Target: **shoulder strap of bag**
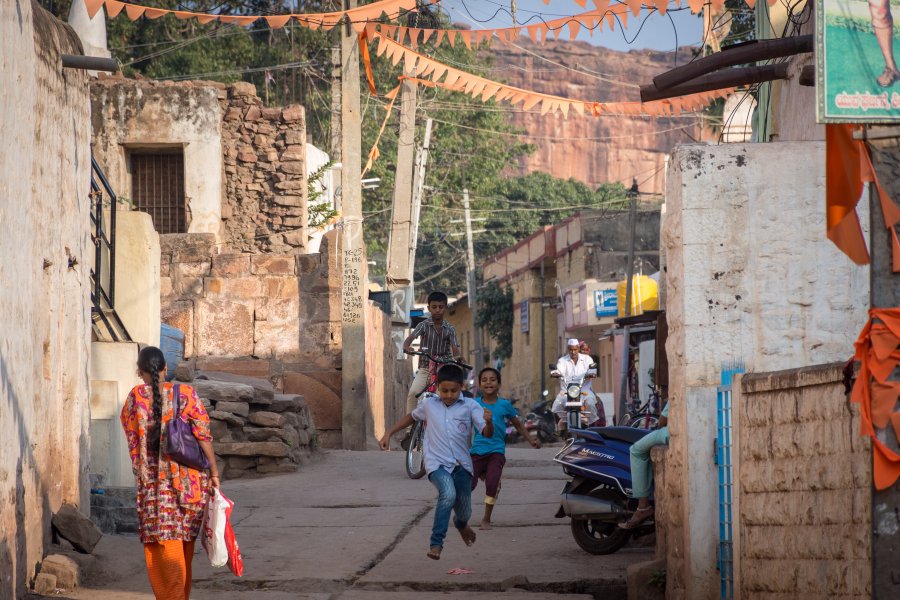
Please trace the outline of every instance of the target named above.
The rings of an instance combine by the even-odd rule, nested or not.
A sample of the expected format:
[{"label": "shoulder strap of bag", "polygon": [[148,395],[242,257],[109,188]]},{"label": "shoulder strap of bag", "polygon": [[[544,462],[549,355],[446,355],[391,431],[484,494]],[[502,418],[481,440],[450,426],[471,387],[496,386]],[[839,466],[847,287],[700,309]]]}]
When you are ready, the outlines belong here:
[{"label": "shoulder strap of bag", "polygon": [[173,418],[180,418],[180,384],[177,383],[173,385],[173,393],[172,391],[173,399]]}]

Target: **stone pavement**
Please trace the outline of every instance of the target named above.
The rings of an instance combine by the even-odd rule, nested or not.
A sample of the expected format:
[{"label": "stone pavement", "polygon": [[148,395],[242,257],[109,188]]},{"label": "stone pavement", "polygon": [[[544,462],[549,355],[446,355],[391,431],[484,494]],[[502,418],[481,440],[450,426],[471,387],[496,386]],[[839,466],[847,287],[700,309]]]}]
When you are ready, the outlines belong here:
[{"label": "stone pavement", "polygon": [[[494,513],[495,529],[479,533],[475,546],[467,548],[451,526],[441,561],[425,558],[436,491],[426,479],[412,481],[405,476],[402,452],[367,452],[323,451],[297,473],[252,480],[225,481],[222,489],[235,503],[234,525],[244,558],[244,577],[234,578],[227,569],[212,570],[200,546],[194,562],[194,600],[262,599],[377,600],[446,597],[461,600],[492,596],[512,600],[557,600],[626,598],[625,569],[631,563],[653,559],[652,548],[633,543],[612,556],[591,556],[577,547],[570,533],[568,519],[553,518],[565,476],[551,459],[557,449],[509,448],[502,495]],[[144,568],[142,549],[136,537],[106,535],[92,556],[82,558],[83,586],[69,598],[96,600],[153,600]],[[484,489],[480,484],[473,496],[473,524],[480,522]],[[448,569],[471,568],[471,574],[449,575]]]}]

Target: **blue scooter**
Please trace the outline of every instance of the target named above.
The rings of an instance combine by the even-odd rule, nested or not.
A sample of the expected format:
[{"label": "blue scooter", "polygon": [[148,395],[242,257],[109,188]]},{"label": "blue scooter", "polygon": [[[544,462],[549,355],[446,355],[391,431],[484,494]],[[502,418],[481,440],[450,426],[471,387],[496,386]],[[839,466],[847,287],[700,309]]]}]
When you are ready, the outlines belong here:
[{"label": "blue scooter", "polygon": [[629,540],[653,533],[656,528],[651,519],[631,529],[621,529],[617,524],[627,519],[637,506],[637,501],[631,498],[632,482],[630,467],[630,447],[650,431],[629,427],[600,427],[569,430],[573,437],[554,458],[572,478],[565,486],[561,495],[561,505],[555,517],[570,517],[572,534],[577,544],[588,553],[599,555],[614,553],[626,544]]}]

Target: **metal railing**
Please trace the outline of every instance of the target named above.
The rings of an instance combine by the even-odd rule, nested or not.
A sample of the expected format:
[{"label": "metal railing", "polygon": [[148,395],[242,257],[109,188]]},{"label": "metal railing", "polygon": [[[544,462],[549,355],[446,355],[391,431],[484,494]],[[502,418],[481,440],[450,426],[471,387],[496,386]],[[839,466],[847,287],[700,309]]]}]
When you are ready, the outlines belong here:
[{"label": "metal railing", "polygon": [[[91,283],[92,323],[95,331],[101,339],[108,337],[110,341],[132,341],[127,329],[115,310],[115,262],[117,197],[96,160],[92,156],[91,167],[90,195],[91,199],[91,240],[95,247],[95,260],[90,272]],[[109,222],[107,223],[105,212],[109,207]]]}]

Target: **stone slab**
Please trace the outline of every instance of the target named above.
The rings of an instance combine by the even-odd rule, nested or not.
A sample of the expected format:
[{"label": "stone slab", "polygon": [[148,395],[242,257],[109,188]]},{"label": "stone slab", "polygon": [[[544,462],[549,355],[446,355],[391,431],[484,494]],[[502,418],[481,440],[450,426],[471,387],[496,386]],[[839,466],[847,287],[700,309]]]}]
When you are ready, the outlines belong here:
[{"label": "stone slab", "polygon": [[211,357],[197,358],[196,368],[200,370],[205,370],[219,372],[225,372],[236,375],[242,375],[250,377],[267,378],[270,373],[270,362],[267,360],[262,360],[250,358],[240,359],[234,359]]},{"label": "stone slab", "polygon": [[255,399],[255,390],[251,386],[243,384],[200,379],[195,379],[191,385],[197,392],[200,397],[215,402],[240,402],[249,403]]},{"label": "stone slab", "polygon": [[215,449],[216,453],[225,456],[259,456],[282,457],[287,456],[288,451],[288,447],[281,442],[232,442],[216,444]]},{"label": "stone slab", "polygon": [[[216,403],[216,412],[220,412],[229,413],[243,417],[248,417],[250,410],[250,405],[246,402],[240,402],[220,401]],[[226,417],[224,420],[228,420]]]},{"label": "stone slab", "polygon": [[202,374],[207,376],[210,380],[241,384],[252,387],[254,391],[254,395],[253,404],[261,404],[266,405],[271,404],[274,400],[276,390],[272,384],[266,379],[225,372],[204,370]]},{"label": "stone slab", "polygon": [[276,394],[272,404],[268,406],[268,410],[275,412],[297,412],[307,405],[302,395],[292,394]]},{"label": "stone slab", "polygon": [[249,419],[252,424],[262,427],[269,427],[280,428],[285,425],[285,418],[282,414],[265,411],[258,411],[250,414]]},{"label": "stone slab", "polygon": [[60,536],[71,543],[79,552],[90,554],[103,535],[99,528],[86,516],[73,506],[65,503],[52,518],[52,525]]}]

